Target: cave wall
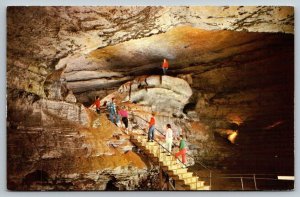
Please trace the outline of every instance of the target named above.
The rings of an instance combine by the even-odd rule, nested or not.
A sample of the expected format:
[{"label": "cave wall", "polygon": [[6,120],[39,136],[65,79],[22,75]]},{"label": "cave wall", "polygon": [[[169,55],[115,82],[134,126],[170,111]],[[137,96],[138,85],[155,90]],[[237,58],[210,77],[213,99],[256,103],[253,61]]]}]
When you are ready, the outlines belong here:
[{"label": "cave wall", "polygon": [[82,55],[90,52],[95,49],[128,41],[163,33],[174,27],[182,25],[188,25],[207,30],[218,30],[225,29],[237,31],[264,32],[278,32],[293,33],[293,7],[272,7],[266,6],[246,7],[242,6],[204,7],[196,7],[192,6],[180,7],[144,7],[134,6],[132,7],[8,7],[7,12],[7,38],[8,42],[7,53],[7,72],[8,86],[13,87],[35,93],[39,95],[43,95],[42,84],[46,77],[55,67],[58,62],[70,59],[74,59],[73,55],[77,53]]},{"label": "cave wall", "polygon": [[[80,104],[69,103],[64,101],[50,100],[41,98],[37,95],[30,93],[15,91],[10,94],[8,106],[7,133],[7,189],[20,191],[61,190],[109,190],[113,185],[115,190],[143,190],[147,189],[152,190],[157,188],[158,170],[142,156],[134,153],[128,138],[121,138],[122,131],[108,120],[105,115],[98,116],[92,111],[86,109]],[[116,149],[111,144],[117,144]]]},{"label": "cave wall", "polygon": [[[197,120],[198,123],[186,121],[191,152],[199,162],[206,159],[206,163],[218,166],[227,159],[229,166],[233,163],[255,169],[262,164],[277,172],[276,165],[290,173],[293,168],[293,137],[294,15],[292,7],[275,7],[265,6],[245,7],[241,6],[203,7],[186,7],[8,7],[7,12],[7,76],[8,98],[8,137],[9,163],[15,163],[8,168],[10,188],[21,190],[31,185],[30,180],[43,175],[49,178],[47,188],[53,189],[54,185],[59,185],[63,188],[76,189],[84,188],[89,189],[99,181],[99,177],[104,180],[96,187],[102,190],[108,182],[120,188],[132,189],[137,187],[140,181],[157,175],[137,169],[133,177],[143,177],[135,179],[130,188],[124,187],[128,182],[130,164],[126,162],[124,174],[118,169],[113,168],[99,172],[92,168],[87,168],[90,172],[82,171],[84,183],[70,172],[65,172],[67,180],[58,184],[51,181],[57,176],[57,171],[64,168],[57,163],[62,162],[76,171],[80,169],[81,162],[87,165],[91,162],[97,166],[100,159],[79,159],[73,151],[67,159],[60,153],[53,151],[59,144],[54,144],[58,139],[50,138],[59,134],[57,122],[68,123],[75,121],[79,128],[92,124],[84,107],[75,101],[89,105],[96,95],[104,97],[118,90],[121,85],[145,75],[161,75],[160,65],[163,58],[168,58],[171,66],[168,75],[185,79],[189,84],[193,93],[188,102],[189,106],[184,110],[190,119]],[[83,133],[94,136],[94,131],[78,130],[74,135],[73,127],[67,126],[61,138],[62,142],[70,142],[71,147],[93,145],[89,150],[94,151],[99,146],[92,137],[80,137]],[[238,137],[234,146],[227,141],[227,136],[238,129]],[[53,162],[46,173],[39,171],[46,160]],[[44,161],[35,150],[34,143],[46,153]],[[41,128],[42,119],[46,123],[50,120],[49,128]],[[85,148],[80,147],[80,157],[86,157]],[[37,183],[33,190],[42,188],[43,183]],[[64,83],[66,92],[57,90]],[[21,170],[17,168],[20,163],[26,163]],[[70,114],[59,113],[70,108]],[[58,77],[52,74],[64,70]],[[71,185],[72,180],[77,180],[79,184]],[[25,184],[24,188],[17,187],[21,183]],[[28,140],[23,140],[24,135],[29,136]],[[59,98],[54,95],[58,94],[65,94]],[[53,90],[52,96],[46,93]],[[106,146],[99,148],[104,151]],[[80,114],[85,115],[81,120]],[[16,147],[19,142],[21,148]],[[114,181],[119,180],[119,184]]]}]

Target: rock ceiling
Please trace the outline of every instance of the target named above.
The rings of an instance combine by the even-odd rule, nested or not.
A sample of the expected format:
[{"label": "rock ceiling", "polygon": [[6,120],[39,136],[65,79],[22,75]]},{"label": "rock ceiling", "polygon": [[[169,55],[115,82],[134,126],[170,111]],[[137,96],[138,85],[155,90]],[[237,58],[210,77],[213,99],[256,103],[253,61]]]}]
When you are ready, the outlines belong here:
[{"label": "rock ceiling", "polygon": [[[241,145],[233,147],[240,150],[246,156],[229,162],[241,164],[250,169],[257,164],[267,160],[275,165],[285,163],[289,172],[293,163],[294,58],[294,15],[292,7],[277,7],[261,6],[245,7],[241,6],[203,7],[136,7],[8,7],[7,12],[7,72],[8,124],[10,159],[12,174],[17,173],[19,158],[24,157],[14,143],[18,143],[25,133],[28,138],[21,147],[27,147],[24,162],[28,162],[16,177],[10,176],[10,187],[14,188],[16,183],[20,183],[31,168],[38,169],[43,160],[42,155],[46,157],[59,155],[55,150],[59,147],[54,138],[57,134],[62,135],[63,143],[67,142],[76,147],[86,143],[88,148],[81,147],[80,156],[90,158],[85,151],[95,151],[99,144],[91,137],[96,130],[87,131],[80,125],[76,125],[78,132],[64,122],[71,120],[88,123],[90,115],[81,103],[90,105],[96,94],[102,98],[119,89],[121,85],[131,80],[137,80],[149,77],[144,75],[161,75],[160,65],[164,57],[170,61],[168,84],[166,88],[157,83],[159,76],[150,76],[158,91],[144,93],[138,89],[132,95],[132,99],[139,100],[144,96],[143,104],[151,105],[157,95],[164,96],[166,102],[177,95],[179,103],[168,103],[169,109],[178,109],[188,115],[195,115],[192,127],[199,128],[191,133],[190,141],[194,143],[200,156],[211,154],[207,158],[216,163],[227,157],[224,144],[217,144],[217,136],[228,136],[234,130],[239,130],[237,143]],[[172,85],[185,84],[180,96],[174,91],[169,95],[165,96]],[[65,81],[67,87],[72,90],[76,97],[69,91],[65,92],[53,84],[58,81]],[[79,158],[73,151],[69,157],[85,165],[89,165],[88,160]],[[36,144],[43,143],[42,138],[47,146],[38,150],[32,143],[32,138],[37,140]],[[57,89],[63,94],[64,101],[56,97]],[[63,118],[64,132],[56,125]],[[155,102],[158,109],[163,109],[164,103]],[[106,183],[101,182],[98,188],[103,189]],[[45,123],[53,124],[44,128],[40,127]],[[75,171],[81,169],[79,165],[74,167]],[[89,137],[84,137],[81,133],[87,133]],[[97,164],[99,158],[94,158]],[[53,163],[53,170],[57,165]],[[247,162],[250,157],[252,162]]]}]

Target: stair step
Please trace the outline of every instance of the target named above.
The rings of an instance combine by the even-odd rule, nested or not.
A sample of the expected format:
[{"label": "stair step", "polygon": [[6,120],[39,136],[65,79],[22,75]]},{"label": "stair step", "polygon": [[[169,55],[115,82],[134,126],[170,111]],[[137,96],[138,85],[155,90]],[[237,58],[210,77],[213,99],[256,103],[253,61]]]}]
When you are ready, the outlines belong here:
[{"label": "stair step", "polygon": [[148,151],[151,153],[151,157],[157,157],[159,160],[159,152],[157,151]]},{"label": "stair step", "polygon": [[176,175],[184,173],[187,173],[187,168],[180,168],[182,169],[170,170],[170,172],[172,175]]},{"label": "stair step", "polygon": [[181,169],[182,167],[180,164],[177,164],[173,165],[167,166],[168,170],[172,170]]},{"label": "stair step", "polygon": [[[174,179],[178,181],[178,184],[183,184],[181,189],[192,190],[210,190],[210,186],[206,186],[204,185],[205,181],[199,181],[197,176],[193,176],[193,174],[194,173],[186,171],[189,169],[185,168],[182,168],[182,164],[180,163],[178,164],[174,156],[172,155],[167,155],[170,154],[162,151],[166,151],[162,148],[160,146],[157,142],[148,142],[148,138],[147,136],[139,135],[133,135],[135,136],[131,136],[131,142],[132,142],[146,153],[151,159],[153,163],[161,165],[163,170],[168,171],[168,172]],[[128,137],[124,137],[124,139],[128,139]]]},{"label": "stair step", "polygon": [[[186,184],[192,183],[198,181],[199,183],[198,178],[199,177],[191,176],[193,177],[184,178],[179,180],[179,182],[183,182],[181,183]],[[200,186],[200,183],[199,184]]]},{"label": "stair step", "polygon": [[162,161],[161,164],[166,166],[175,165],[178,163],[174,160],[170,160],[172,161]]},{"label": "stair step", "polygon": [[149,146],[152,146],[159,145],[155,142],[147,142],[148,147]]},{"label": "stair step", "polygon": [[130,137],[132,138],[130,139],[135,139],[139,140],[144,139],[144,136],[138,135],[134,135]]},{"label": "stair step", "polygon": [[171,154],[170,156],[168,155],[161,154],[160,160],[163,161],[170,161],[174,160],[174,158]]},{"label": "stair step", "polygon": [[154,144],[147,145],[152,149],[159,149],[160,146],[156,143]]},{"label": "stair step", "polygon": [[211,190],[210,186],[201,186],[199,187],[198,185],[197,190]]},{"label": "stair step", "polygon": [[142,144],[146,147],[154,146],[156,142],[144,142],[143,140]]},{"label": "stair step", "polygon": [[175,180],[178,180],[191,177],[193,176],[193,173],[192,172],[182,171],[183,170],[187,170],[185,169],[181,169],[177,170],[174,170],[170,172],[173,173],[173,176]]},{"label": "stair step", "polygon": [[152,156],[159,157],[159,150],[154,150],[156,151],[152,151],[150,152],[154,155]]},{"label": "stair step", "polygon": [[152,153],[158,154],[159,152],[158,148],[157,148],[153,147],[155,148],[151,148],[148,150]]},{"label": "stair step", "polygon": [[203,188],[204,190],[205,186],[200,182],[194,182],[190,183],[185,186],[183,186],[187,189],[193,190],[197,190],[199,188]]},{"label": "stair step", "polygon": [[147,139],[147,136],[145,135],[135,135],[135,138],[140,139]]},{"label": "stair step", "polygon": [[146,148],[151,149],[158,149],[159,147],[160,146],[155,143],[153,145],[152,143],[150,144],[151,143],[147,143],[146,146]]},{"label": "stair step", "polygon": [[168,165],[170,166],[164,165],[162,166],[163,170],[168,171],[176,170],[177,169],[181,169],[181,166],[177,164],[175,165]]}]

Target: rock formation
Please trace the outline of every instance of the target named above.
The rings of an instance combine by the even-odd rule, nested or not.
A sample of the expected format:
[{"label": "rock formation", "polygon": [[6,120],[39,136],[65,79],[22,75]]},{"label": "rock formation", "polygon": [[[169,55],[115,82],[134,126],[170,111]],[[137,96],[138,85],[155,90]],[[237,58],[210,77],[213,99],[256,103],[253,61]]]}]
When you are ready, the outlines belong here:
[{"label": "rock formation", "polygon": [[87,110],[81,104],[80,106],[62,101],[53,101],[41,99],[37,100],[36,95],[27,95],[23,94],[21,98],[14,98],[14,103],[9,103],[8,116],[8,188],[12,190],[109,190],[113,186],[118,190],[131,190],[156,188],[155,181],[150,181],[149,177],[156,179],[158,175],[156,170],[132,151],[132,145],[128,144],[128,138],[124,139],[122,138],[120,129],[108,121],[105,115],[98,117],[92,112]]},{"label": "rock formation", "polygon": [[[294,98],[294,15],[292,7],[262,6],[249,6],[196,7],[192,6],[168,7],[8,7],[7,12],[7,116],[8,152],[8,188],[15,190],[104,190],[157,189],[157,169],[142,156],[132,151],[133,145],[122,135],[120,130],[108,121],[104,114],[98,117],[88,108],[98,94],[102,99],[101,104],[113,97],[117,97],[117,105],[122,105],[144,119],[148,120],[152,111],[157,111],[158,128],[162,130],[165,124],[171,122],[177,133],[184,133],[188,138],[190,152],[196,165],[203,163],[219,170],[227,168],[243,172],[248,171],[293,174],[294,144],[293,120]],[[163,58],[167,58],[170,64],[167,76],[161,77],[161,65]],[[136,127],[140,124],[146,126],[144,121],[130,113],[132,123],[129,127]]]}]

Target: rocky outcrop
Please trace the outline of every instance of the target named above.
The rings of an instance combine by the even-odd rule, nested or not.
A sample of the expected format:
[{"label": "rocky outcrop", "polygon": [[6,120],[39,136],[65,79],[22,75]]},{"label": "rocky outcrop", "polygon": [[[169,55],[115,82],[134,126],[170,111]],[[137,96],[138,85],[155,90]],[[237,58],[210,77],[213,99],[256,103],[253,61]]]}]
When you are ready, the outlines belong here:
[{"label": "rocky outcrop", "polygon": [[[239,31],[262,32],[280,32],[293,33],[294,27],[294,16],[292,7],[273,7],[267,6],[245,7],[228,6],[218,7],[195,7],[191,6],[183,7],[138,7],[133,7],[9,7],[7,16],[8,48],[8,83],[10,87],[14,87],[41,95],[43,94],[41,87],[45,78],[54,68],[59,61],[62,66],[67,62],[74,60],[74,54],[79,54],[79,59],[85,54],[97,49],[131,40],[136,40],[141,38],[148,37],[166,32],[175,27],[182,25],[187,25],[208,30],[218,30],[225,29]],[[104,64],[108,61],[114,63],[108,55],[105,59],[99,60],[97,64]],[[166,55],[163,51],[159,51],[161,55],[168,58],[172,58],[173,56]],[[92,68],[94,63],[84,65]],[[83,64],[79,64],[79,71]]]},{"label": "rocky outcrop", "polygon": [[[217,90],[225,89],[226,83],[231,83],[236,86],[241,83],[237,76],[231,80],[223,81],[224,85],[216,87],[206,86],[205,76],[212,72],[217,72],[220,68],[223,75],[213,80],[226,80],[223,76],[227,76],[233,68],[241,70],[242,65],[252,62],[256,59],[262,59],[258,64],[262,64],[263,59],[269,57],[268,53],[272,47],[271,53],[280,57],[279,52],[283,50],[290,51],[291,49],[285,48],[288,44],[294,41],[291,35],[253,33],[226,31],[207,31],[189,27],[179,27],[173,29],[166,33],[153,36],[149,38],[144,38],[137,40],[130,41],[117,45],[96,50],[90,53],[86,58],[85,67],[80,71],[71,71],[79,69],[79,65],[71,63],[67,63],[65,74],[69,89],[71,89],[78,95],[84,92],[103,91],[108,88],[117,88],[126,81],[132,80],[132,76],[139,76],[147,74],[162,74],[160,67],[163,57],[168,57],[171,66],[168,74],[175,76],[185,74],[189,74],[189,84],[194,83],[195,88]],[[243,78],[244,82],[247,79],[250,83],[251,79]],[[262,74],[263,70],[255,70]],[[108,57],[109,61],[105,61]],[[280,63],[279,60],[276,64]]]},{"label": "rocky outcrop", "polygon": [[47,100],[31,93],[13,91],[8,95],[14,95],[13,99],[9,97],[8,110],[8,164],[8,188],[11,190],[134,190],[147,188],[151,190],[157,188],[157,184],[154,180],[158,178],[158,170],[153,167],[150,163],[143,161],[143,158],[132,151],[133,146],[129,141],[129,136],[122,136],[120,129],[108,121],[105,115],[98,116],[93,112],[87,109],[81,104],[67,103],[63,101]]},{"label": "rocky outcrop", "polygon": [[[85,189],[145,189],[148,184],[151,189],[156,187],[157,170],[144,160],[143,156],[131,152],[132,144],[124,137],[120,137],[120,130],[109,122],[105,116],[98,117],[80,103],[90,106],[97,94],[103,98],[101,104],[115,97],[119,106],[124,106],[137,116],[129,115],[132,120],[131,129],[140,124],[147,128],[145,120],[149,120],[152,111],[157,111],[157,128],[163,131],[166,124],[171,123],[176,134],[186,133],[190,153],[197,164],[201,162],[220,169],[230,167],[235,170],[257,170],[263,172],[293,174],[293,147],[294,45],[294,15],[292,7],[255,6],[251,7],[238,6],[206,7],[164,7],[9,7],[7,15],[7,88],[8,112],[7,116],[8,144],[8,188],[17,190],[60,189],[80,190]],[[167,58],[170,64],[167,76],[159,77],[162,73],[161,68],[162,58]]]},{"label": "rocky outcrop", "polygon": [[[215,139],[212,125],[204,124],[202,120],[199,121],[198,113],[194,110],[190,110],[187,114],[183,110],[188,103],[191,102],[192,90],[187,82],[180,78],[190,79],[190,75],[181,75],[181,78],[166,76],[154,76],[146,76],[138,77],[122,85],[117,91],[110,94],[102,99],[101,103],[110,102],[111,98],[115,98],[115,101],[118,107],[124,107],[129,111],[130,119],[129,129],[135,133],[144,134],[148,132],[148,123],[154,111],[156,121],[155,128],[157,129],[155,133],[158,139],[164,140],[165,133],[167,124],[171,124],[172,129],[174,133],[174,147],[173,152],[176,153],[178,151],[179,135],[183,135],[187,140],[188,150],[187,164],[191,166],[195,164],[204,163],[211,166],[217,166],[233,155],[238,153],[225,143],[221,145]],[[226,138],[229,134],[227,134],[222,137]],[[193,112],[194,116],[190,116]]]},{"label": "rocky outcrop", "polygon": [[151,76],[147,77],[138,78],[125,84],[121,86],[118,91],[123,94],[127,95],[124,100],[129,101],[151,107],[152,111],[165,112],[170,114],[174,114],[179,115],[183,113],[182,111],[192,94],[192,91],[190,87],[187,82],[181,79],[167,76]]}]

